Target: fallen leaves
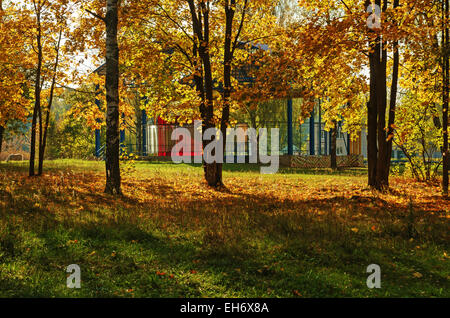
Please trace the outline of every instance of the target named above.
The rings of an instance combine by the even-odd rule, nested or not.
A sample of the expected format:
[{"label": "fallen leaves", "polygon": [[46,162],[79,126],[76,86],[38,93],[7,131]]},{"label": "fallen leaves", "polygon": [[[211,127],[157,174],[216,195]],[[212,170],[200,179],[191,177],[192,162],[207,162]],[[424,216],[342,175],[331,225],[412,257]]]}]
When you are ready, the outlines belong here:
[{"label": "fallen leaves", "polygon": [[417,278],[421,278],[424,276],[420,273],[418,272],[414,272],[416,273],[413,273],[413,277]]}]

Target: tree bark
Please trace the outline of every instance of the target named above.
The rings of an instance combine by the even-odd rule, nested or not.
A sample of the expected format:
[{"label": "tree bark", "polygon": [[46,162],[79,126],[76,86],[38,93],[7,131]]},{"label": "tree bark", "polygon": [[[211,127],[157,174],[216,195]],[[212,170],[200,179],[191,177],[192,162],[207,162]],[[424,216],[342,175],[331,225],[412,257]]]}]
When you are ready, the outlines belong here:
[{"label": "tree bark", "polygon": [[[394,128],[395,119],[396,103],[398,87],[399,58],[398,41],[393,41],[393,62],[392,79],[390,95],[389,116],[388,120],[387,135],[387,151],[386,155],[385,160],[386,169],[384,177],[386,184],[389,185],[389,175],[392,153],[394,133],[395,129]],[[399,0],[394,0],[394,9],[399,6]]]},{"label": "tree bark", "polygon": [[[376,79],[377,83],[376,90],[376,98],[378,118],[377,125],[377,139],[378,149],[377,170],[375,180],[375,188],[378,190],[384,190],[387,186],[385,177],[388,173],[386,170],[386,163],[385,158],[387,157],[386,126],[387,91],[386,77],[387,55],[386,43],[383,39],[379,37],[378,45],[381,52],[377,50],[377,64]],[[384,1],[382,12],[385,12],[387,8],[387,1]]]},{"label": "tree bark", "polygon": [[50,90],[50,94],[46,112],[46,116],[44,125],[43,132],[40,132],[40,136],[42,133],[42,138],[40,138],[39,151],[38,175],[42,175],[46,144],[48,132],[48,128],[50,119],[51,108],[53,102],[54,90],[56,82],[56,75],[59,62],[59,54],[62,35],[62,29],[60,31],[56,48],[56,55],[54,67],[53,72],[53,76]]},{"label": "tree bark", "polygon": [[[389,176],[392,153],[394,133],[395,114],[396,106],[396,100],[398,88],[399,55],[398,46],[398,41],[394,41],[392,46],[393,50],[393,57],[392,80],[390,93],[389,114],[387,127],[383,128],[383,131],[387,131],[384,137],[382,135],[378,142],[382,139],[380,150],[379,158],[382,163],[379,167],[379,171],[377,177],[379,178],[378,183],[379,188],[385,188],[389,187]],[[393,7],[395,10],[399,5],[399,0],[394,0]],[[379,114],[381,120],[383,121],[385,117]],[[383,68],[385,74],[386,66],[384,63]],[[386,91],[386,84],[384,81],[384,91]],[[385,97],[383,101],[387,101]],[[379,128],[380,128],[382,123],[380,123]],[[383,114],[385,114],[385,108]]]},{"label": "tree bark", "polygon": [[36,132],[37,116],[40,111],[41,101],[40,95],[41,89],[41,78],[42,60],[42,56],[41,29],[41,11],[40,2],[38,2],[36,10],[37,10],[36,14],[38,34],[36,40],[37,40],[38,58],[38,63],[36,71],[35,88],[35,100],[32,118],[31,135],[30,148],[29,171],[29,176],[35,176],[36,137]]},{"label": "tree bark", "polygon": [[[398,76],[399,60],[398,41],[393,42],[394,59],[393,67],[388,124],[386,127],[387,93],[387,78],[386,74],[387,66],[387,42],[383,40],[381,36],[377,35],[370,43],[371,52],[369,53],[370,71],[370,98],[368,104],[368,164],[369,186],[378,190],[383,190],[389,187],[389,177],[392,148],[392,139],[394,135],[394,127]],[[385,0],[383,3],[382,12],[386,12],[388,3]],[[399,0],[394,0],[393,8],[399,7]],[[381,0],[378,0],[374,3],[381,7]],[[366,5],[371,3],[367,0]]]},{"label": "tree bark", "polygon": [[[233,0],[229,1],[227,0],[224,7],[225,11],[225,26],[224,49],[224,60],[223,67],[224,77],[223,100],[223,105],[221,123],[220,129],[222,134],[223,142],[223,148],[222,150],[225,158],[226,142],[226,131],[229,124],[230,108],[231,82],[231,65],[233,56],[232,47],[232,33],[233,23],[235,12],[235,1]],[[220,183],[222,183],[222,164],[217,164],[219,165],[218,170],[219,175]]]},{"label": "tree bark", "polygon": [[[443,53],[444,51],[443,58],[443,108],[442,112],[443,116],[443,146],[442,150],[443,156],[443,172],[442,187],[444,196],[448,196],[449,175],[448,177],[449,164],[448,135],[448,118],[449,96],[449,71],[450,67],[449,62],[448,48],[449,40],[449,29],[446,21],[445,24],[445,38],[443,35]],[[450,1],[446,0],[444,6],[445,4],[445,22],[448,17],[449,11],[449,2]]]},{"label": "tree bark", "polygon": [[335,120],[333,120],[333,127],[331,130],[331,138],[330,145],[331,151],[330,155],[331,159],[331,169],[333,170],[337,170],[337,156],[336,152],[337,144],[337,121]]},{"label": "tree bark", "polygon": [[5,129],[3,125],[2,127],[0,124],[0,154],[2,150],[3,137]]},{"label": "tree bark", "polygon": [[107,0],[107,4],[105,21],[106,27],[106,81],[105,79],[107,108],[106,115],[106,157],[105,161],[106,171],[106,182],[105,193],[116,195],[121,194],[121,181],[119,161],[120,146],[119,137],[119,51],[117,39],[118,25],[118,0]]},{"label": "tree bark", "polygon": [[[198,42],[198,53],[203,65],[203,81],[204,105],[204,111],[202,119],[202,132],[204,133],[207,129],[216,127],[213,120],[213,86],[212,71],[209,50],[209,9],[205,3],[206,2],[201,2],[198,10],[197,11],[193,0],[188,0],[193,24],[194,33],[195,35],[194,42]],[[217,163],[208,163],[204,162],[204,169],[205,179],[209,186],[216,187],[222,185],[222,177],[221,170],[222,166]],[[203,140],[203,149],[214,140],[207,141]]]},{"label": "tree bark", "polygon": [[368,127],[367,144],[368,166],[368,185],[372,187],[376,185],[377,157],[378,157],[377,138],[377,103],[376,99],[377,89],[377,83],[376,76],[378,60],[377,59],[379,55],[379,43],[378,45],[379,38],[377,38],[373,41],[371,41],[370,46],[371,50],[369,54],[370,70],[370,97],[367,105],[368,109],[368,118],[367,123]]}]

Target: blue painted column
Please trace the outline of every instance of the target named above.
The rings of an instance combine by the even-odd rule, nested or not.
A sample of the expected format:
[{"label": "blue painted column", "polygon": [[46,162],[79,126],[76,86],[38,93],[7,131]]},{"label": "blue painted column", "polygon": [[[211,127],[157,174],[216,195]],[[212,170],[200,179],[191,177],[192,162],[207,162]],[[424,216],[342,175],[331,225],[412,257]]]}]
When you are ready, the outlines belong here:
[{"label": "blue painted column", "polygon": [[[125,140],[125,129],[121,129],[123,130],[120,130],[120,149],[122,154],[124,150],[125,148],[125,144],[124,146]],[[122,112],[122,121],[124,121],[124,115]]]},{"label": "blue painted column", "polygon": [[[101,134],[100,129],[96,129],[95,132],[95,155],[98,159],[100,157],[101,139]],[[99,84],[97,84],[95,88],[95,104],[96,104],[99,109],[100,107],[100,101],[97,97],[99,93]],[[97,119],[98,124],[99,123],[101,122],[100,119]]]},{"label": "blue painted column", "polygon": [[322,133],[321,135],[322,129],[321,112],[321,101],[319,98],[319,121],[318,138],[318,155],[322,155]]},{"label": "blue painted column", "polygon": [[328,137],[329,133],[328,135],[324,129],[324,155],[329,155],[328,148]]},{"label": "blue painted column", "polygon": [[100,156],[101,140],[101,136],[100,131],[101,130],[97,129],[95,131],[95,155],[98,159]]},{"label": "blue painted column", "polygon": [[310,139],[309,141],[310,155],[315,155],[315,141],[314,116],[314,108],[311,113],[310,122],[310,130],[309,128]]},{"label": "blue painted column", "polygon": [[287,125],[288,125],[287,129],[288,139],[287,137],[288,147],[288,155],[293,155],[293,123],[292,125],[293,119],[293,115],[292,98],[289,98],[287,102],[287,121],[288,121]]},{"label": "blue painted column", "polygon": [[144,110],[142,110],[142,156],[147,156],[147,138],[146,134],[147,130],[146,131],[147,123],[147,118],[146,111]]}]

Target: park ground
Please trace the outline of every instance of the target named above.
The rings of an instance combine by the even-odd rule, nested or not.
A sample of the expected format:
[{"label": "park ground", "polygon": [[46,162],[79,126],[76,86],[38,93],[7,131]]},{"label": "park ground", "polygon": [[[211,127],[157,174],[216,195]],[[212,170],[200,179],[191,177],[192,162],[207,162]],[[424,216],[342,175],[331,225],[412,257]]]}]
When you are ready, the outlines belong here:
[{"label": "park ground", "polygon": [[[323,297],[450,297],[450,226],[450,203],[441,198],[438,184],[427,185],[402,176],[391,177],[391,191],[384,193],[372,192],[366,185],[366,169],[351,169],[339,171],[282,169],[276,175],[260,175],[258,167],[249,165],[224,165],[224,179],[228,189],[221,191],[212,190],[203,183],[201,166],[138,162],[125,165],[123,181],[123,197],[117,198],[104,194],[104,162],[59,160],[46,162],[46,171],[42,177],[28,178],[26,163],[0,163],[0,297]],[[77,263],[81,269],[81,289],[66,288],[66,266]],[[368,264],[378,264],[381,269],[381,289],[369,289],[366,285]]]}]

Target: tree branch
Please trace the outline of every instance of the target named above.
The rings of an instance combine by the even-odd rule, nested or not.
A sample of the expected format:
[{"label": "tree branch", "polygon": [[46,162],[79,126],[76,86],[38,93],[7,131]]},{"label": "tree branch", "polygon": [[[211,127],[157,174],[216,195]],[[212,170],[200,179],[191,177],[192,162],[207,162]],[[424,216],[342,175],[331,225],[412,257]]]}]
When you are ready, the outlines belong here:
[{"label": "tree branch", "polygon": [[85,9],[85,11],[97,18],[101,20],[106,23],[106,19],[100,15],[93,12],[88,9]]}]

